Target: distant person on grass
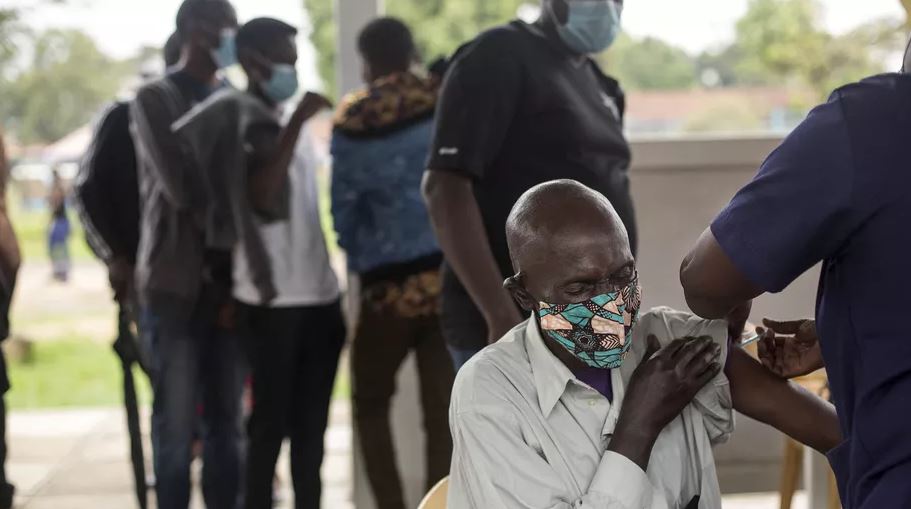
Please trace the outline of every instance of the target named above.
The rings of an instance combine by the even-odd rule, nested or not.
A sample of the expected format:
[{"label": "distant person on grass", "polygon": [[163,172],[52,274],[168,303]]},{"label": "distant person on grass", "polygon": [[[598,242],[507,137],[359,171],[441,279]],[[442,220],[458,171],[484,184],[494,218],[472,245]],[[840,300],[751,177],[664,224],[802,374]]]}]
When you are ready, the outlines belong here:
[{"label": "distant person on grass", "polygon": [[48,199],[48,205],[51,212],[51,221],[48,236],[48,243],[49,255],[52,265],[52,276],[55,281],[65,283],[69,280],[71,265],[71,259],[69,249],[69,239],[71,235],[71,224],[68,216],[67,205],[68,192],[58,170],[54,169],[52,173],[52,179],[50,193]]}]

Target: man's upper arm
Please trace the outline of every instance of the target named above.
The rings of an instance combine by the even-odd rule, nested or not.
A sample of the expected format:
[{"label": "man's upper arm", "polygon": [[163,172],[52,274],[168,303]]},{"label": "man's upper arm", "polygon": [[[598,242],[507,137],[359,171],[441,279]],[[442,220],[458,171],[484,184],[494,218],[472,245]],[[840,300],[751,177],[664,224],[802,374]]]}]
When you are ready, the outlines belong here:
[{"label": "man's upper arm", "polygon": [[522,71],[521,64],[510,47],[510,41],[514,34],[504,29],[500,32],[483,36],[457,58],[448,73],[442,89],[435,119],[435,132],[428,163],[430,169],[459,172],[474,178],[482,177],[499,152],[514,118],[522,90]]},{"label": "man's upper arm", "polygon": [[[726,271],[733,283],[742,286],[744,278],[762,291],[779,292],[815,264],[836,254],[860,219],[853,204],[854,176],[854,162],[848,128],[837,92],[829,102],[813,110],[805,121],[793,131],[763,164],[755,178],[737,194],[711,225],[711,233],[720,251],[713,247],[710,239],[704,238],[701,262],[690,268],[700,273],[713,270],[711,263],[716,263]],[[715,276],[723,284],[724,274]]]}]

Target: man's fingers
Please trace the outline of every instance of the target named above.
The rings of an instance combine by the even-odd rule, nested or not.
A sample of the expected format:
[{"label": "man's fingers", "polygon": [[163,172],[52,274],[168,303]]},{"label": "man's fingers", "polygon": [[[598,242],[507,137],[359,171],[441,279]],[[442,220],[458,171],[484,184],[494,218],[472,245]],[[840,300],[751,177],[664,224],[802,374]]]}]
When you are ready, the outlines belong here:
[{"label": "man's fingers", "polygon": [[761,363],[768,369],[772,369],[775,359],[775,348],[774,339],[767,336],[763,336],[758,343],[758,356]]},{"label": "man's fingers", "polygon": [[686,344],[678,355],[676,361],[678,365],[688,372],[700,372],[705,369],[705,365],[717,359],[720,352],[720,346],[715,343],[709,338],[700,338]]},{"label": "man's fingers", "polygon": [[708,365],[706,369],[700,374],[698,376],[696,380],[697,386],[700,389],[706,385],[720,373],[722,366],[720,362],[715,362]]},{"label": "man's fingers", "polygon": [[781,322],[765,318],[764,317],[763,322],[764,325],[776,333],[781,334],[795,335],[808,320],[781,321]]}]

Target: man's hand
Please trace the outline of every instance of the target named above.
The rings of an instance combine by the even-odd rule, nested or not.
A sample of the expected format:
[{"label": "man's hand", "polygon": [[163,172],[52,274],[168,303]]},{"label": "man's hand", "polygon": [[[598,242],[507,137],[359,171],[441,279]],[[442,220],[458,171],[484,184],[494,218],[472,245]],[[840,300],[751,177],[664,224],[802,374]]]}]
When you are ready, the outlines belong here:
[{"label": "man's hand", "polygon": [[307,92],[299,103],[292,116],[292,121],[302,124],[324,109],[330,109],[334,106],[331,101],[323,95],[313,92]]},{"label": "man's hand", "polygon": [[722,370],[722,366],[718,359],[722,348],[709,337],[677,339],[661,350],[656,336],[648,336],[648,350],[632,377],[623,402],[623,407],[611,445],[610,450],[622,454],[636,463],[645,470],[655,441],[662,430],[690,404],[697,393]]},{"label": "man's hand", "polygon": [[132,292],[134,273],[134,267],[127,261],[123,258],[115,258],[108,264],[109,276],[109,282],[114,293],[114,299],[117,303],[122,304],[126,303],[129,299]]},{"label": "man's hand", "polygon": [[825,367],[818,341],[818,337],[814,320],[802,320],[786,322],[780,322],[764,319],[763,322],[767,329],[761,331],[762,337],[758,348],[760,360],[765,367],[780,377],[789,379],[806,375]]}]

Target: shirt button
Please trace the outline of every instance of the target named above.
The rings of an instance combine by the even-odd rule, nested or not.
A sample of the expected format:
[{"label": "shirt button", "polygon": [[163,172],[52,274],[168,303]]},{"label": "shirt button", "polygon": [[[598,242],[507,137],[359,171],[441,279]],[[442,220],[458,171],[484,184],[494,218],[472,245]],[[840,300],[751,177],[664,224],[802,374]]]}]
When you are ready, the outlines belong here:
[{"label": "shirt button", "polygon": [[589,400],[589,406],[591,407],[593,407],[598,403],[594,400]]}]

